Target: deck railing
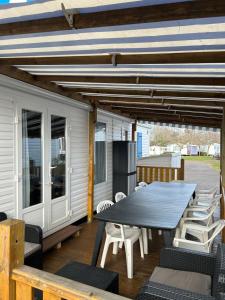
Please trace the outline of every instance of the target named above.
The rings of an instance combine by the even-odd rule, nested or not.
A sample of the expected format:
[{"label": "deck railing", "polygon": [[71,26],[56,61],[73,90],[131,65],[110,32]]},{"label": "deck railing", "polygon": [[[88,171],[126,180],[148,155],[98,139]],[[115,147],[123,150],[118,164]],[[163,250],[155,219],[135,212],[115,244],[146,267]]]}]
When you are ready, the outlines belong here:
[{"label": "deck railing", "polygon": [[35,288],[43,291],[43,300],[61,300],[63,299],[70,300],[128,300],[129,299],[86,285],[52,274],[39,270],[23,265],[24,257],[24,222],[19,220],[7,220],[0,223],[0,267],[0,300],[33,300],[34,290]]},{"label": "deck railing", "polygon": [[181,167],[179,168],[165,167],[143,166],[137,166],[137,182],[139,182],[143,181],[147,183],[151,183],[155,181],[167,182],[175,180],[184,180],[184,161],[185,160],[181,159]]}]

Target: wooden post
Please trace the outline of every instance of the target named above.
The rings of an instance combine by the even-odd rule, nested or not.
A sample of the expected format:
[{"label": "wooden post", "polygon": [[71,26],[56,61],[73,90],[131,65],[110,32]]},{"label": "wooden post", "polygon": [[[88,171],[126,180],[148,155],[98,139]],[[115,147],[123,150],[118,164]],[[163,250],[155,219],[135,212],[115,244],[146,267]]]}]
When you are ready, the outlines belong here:
[{"label": "wooden post", "polygon": [[135,142],[136,140],[136,136],[137,126],[137,122],[135,119],[135,123],[132,123],[132,141]]},{"label": "wooden post", "polygon": [[[221,171],[221,190],[224,191],[225,183],[225,106],[223,109],[223,118],[221,126],[221,146],[220,161],[221,167],[220,165]],[[220,206],[220,215],[222,219],[225,219],[225,216],[224,193],[222,193],[223,197],[222,195]],[[225,228],[222,232],[222,240],[225,244]]]},{"label": "wooden post", "polygon": [[23,265],[24,261],[24,222],[19,220],[10,220],[10,219],[0,223],[0,267],[1,265],[0,272],[0,300],[15,300],[16,287],[15,282],[11,278],[12,271],[13,269]]},{"label": "wooden post", "polygon": [[97,117],[97,112],[96,107],[93,107],[93,111],[89,112],[89,166],[88,185],[88,223],[91,223],[93,220],[93,211],[94,193],[94,152],[95,132],[95,128]]},{"label": "wooden post", "polygon": [[184,159],[181,159],[181,172],[180,177],[181,175],[181,180],[184,180],[185,178],[185,173],[184,175],[185,171],[185,163]]}]

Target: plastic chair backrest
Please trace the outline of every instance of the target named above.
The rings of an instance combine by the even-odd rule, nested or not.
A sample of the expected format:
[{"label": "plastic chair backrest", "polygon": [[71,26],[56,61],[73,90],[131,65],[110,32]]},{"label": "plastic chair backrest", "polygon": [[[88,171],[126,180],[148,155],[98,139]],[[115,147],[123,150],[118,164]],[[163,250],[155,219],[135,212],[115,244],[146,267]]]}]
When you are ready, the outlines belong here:
[{"label": "plastic chair backrest", "polygon": [[140,186],[136,186],[135,189],[136,192],[144,187]]},{"label": "plastic chair backrest", "polygon": [[118,202],[127,197],[126,196],[123,192],[118,192],[117,194],[116,192],[115,198],[115,202]]},{"label": "plastic chair backrest", "polygon": [[109,200],[105,200],[100,202],[99,203],[97,206],[97,213],[99,213],[103,211],[113,205],[115,204],[111,201]]},{"label": "plastic chair backrest", "polygon": [[146,187],[148,184],[145,182],[139,182],[139,184],[138,185],[142,187]]}]

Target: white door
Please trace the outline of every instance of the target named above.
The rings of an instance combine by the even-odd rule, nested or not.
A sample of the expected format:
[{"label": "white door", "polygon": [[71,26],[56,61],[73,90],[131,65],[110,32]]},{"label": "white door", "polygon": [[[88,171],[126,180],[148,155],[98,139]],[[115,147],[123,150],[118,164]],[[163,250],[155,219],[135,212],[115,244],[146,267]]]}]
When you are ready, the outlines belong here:
[{"label": "white door", "polygon": [[69,119],[65,113],[58,113],[48,107],[40,109],[38,107],[29,105],[29,107],[21,106],[18,110],[18,159],[19,163],[18,168],[18,217],[23,219],[28,223],[35,224],[41,226],[44,232],[61,225],[65,222],[70,219],[69,200],[69,174],[70,176],[68,161],[69,163],[69,125]]},{"label": "white door", "polygon": [[49,135],[48,144],[49,149],[48,153],[49,159],[49,172],[48,170],[50,184],[48,193],[49,205],[48,211],[49,213],[48,217],[49,221],[48,228],[51,229],[56,227],[60,225],[70,219],[69,198],[69,178],[70,172],[68,161],[69,163],[69,125],[68,127],[69,118],[67,118],[66,114],[58,113],[58,111],[48,110]]}]

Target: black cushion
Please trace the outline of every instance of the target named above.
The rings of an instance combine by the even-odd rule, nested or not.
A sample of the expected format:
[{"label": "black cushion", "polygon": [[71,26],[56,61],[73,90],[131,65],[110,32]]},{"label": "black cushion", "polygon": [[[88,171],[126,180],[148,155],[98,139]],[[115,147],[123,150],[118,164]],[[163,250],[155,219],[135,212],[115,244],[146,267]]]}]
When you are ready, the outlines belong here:
[{"label": "black cushion", "polygon": [[77,262],[71,262],[66,265],[58,271],[56,272],[56,276],[57,275],[85,284],[104,290],[114,293],[118,294],[119,278],[119,277],[118,273],[109,271],[104,269],[85,264]]}]

